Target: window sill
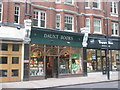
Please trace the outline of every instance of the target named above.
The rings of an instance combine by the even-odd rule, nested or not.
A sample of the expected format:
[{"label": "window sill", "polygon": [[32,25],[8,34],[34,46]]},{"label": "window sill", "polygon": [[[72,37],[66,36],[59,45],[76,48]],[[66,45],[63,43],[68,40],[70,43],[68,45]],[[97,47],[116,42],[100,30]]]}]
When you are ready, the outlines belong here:
[{"label": "window sill", "polygon": [[64,2],[64,4],[72,6],[76,6],[73,4]]},{"label": "window sill", "polygon": [[100,11],[102,11],[102,9],[98,8],[92,8],[92,9]]},{"label": "window sill", "polygon": [[120,35],[110,35],[113,36],[118,37]]},{"label": "window sill", "polygon": [[47,27],[43,27],[35,26],[31,26],[34,27],[41,28],[45,28]]},{"label": "window sill", "polygon": [[112,16],[118,17],[118,14],[114,13],[110,13],[111,17]]},{"label": "window sill", "polygon": [[85,9],[90,9],[90,7],[85,7]]},{"label": "window sill", "polygon": [[72,30],[63,30],[61,31],[71,32],[75,32]]},{"label": "window sill", "polygon": [[103,34],[100,32],[95,32],[92,34]]}]

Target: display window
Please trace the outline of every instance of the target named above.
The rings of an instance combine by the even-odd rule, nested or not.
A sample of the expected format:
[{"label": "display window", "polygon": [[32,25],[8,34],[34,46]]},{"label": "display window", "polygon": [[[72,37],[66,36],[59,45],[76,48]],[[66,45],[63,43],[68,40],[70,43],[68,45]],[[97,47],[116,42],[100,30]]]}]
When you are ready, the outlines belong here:
[{"label": "display window", "polygon": [[31,54],[30,67],[30,76],[40,76],[44,75],[44,61],[43,57],[42,52],[41,50],[36,48],[37,49],[33,49]]},{"label": "display window", "polygon": [[60,74],[67,74],[71,73],[70,70],[70,56],[68,51],[64,51],[63,53],[64,54],[60,56]]}]

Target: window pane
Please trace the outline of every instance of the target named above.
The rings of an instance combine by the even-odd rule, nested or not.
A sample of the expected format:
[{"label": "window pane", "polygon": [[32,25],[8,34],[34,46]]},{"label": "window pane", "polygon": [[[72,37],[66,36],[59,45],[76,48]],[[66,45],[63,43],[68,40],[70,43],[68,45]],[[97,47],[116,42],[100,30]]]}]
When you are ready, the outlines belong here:
[{"label": "window pane", "polygon": [[17,6],[15,6],[14,11],[14,23],[18,23],[19,17],[19,7]]},{"label": "window pane", "polygon": [[1,50],[4,51],[8,51],[8,44],[3,44],[5,43],[1,44],[2,45]]},{"label": "window pane", "polygon": [[45,21],[41,20],[41,27],[45,27]]},{"label": "window pane", "polygon": [[12,64],[19,64],[19,57],[12,57]]},{"label": "window pane", "polygon": [[72,0],[65,0],[66,3],[68,3],[72,4]]},{"label": "window pane", "polygon": [[34,26],[38,26],[38,20],[37,19],[33,19],[33,24]]},{"label": "window pane", "polygon": [[0,77],[7,77],[7,70],[0,70]]},{"label": "window pane", "polygon": [[12,70],[12,76],[18,76],[19,72],[18,74],[18,69],[14,69],[16,70]]},{"label": "window pane", "polygon": [[14,15],[14,23],[18,23],[18,16]]},{"label": "window pane", "polygon": [[12,47],[12,51],[19,51],[19,45],[17,44],[13,44]]},{"label": "window pane", "polygon": [[8,58],[6,57],[0,57],[0,64],[7,64]]},{"label": "window pane", "polygon": [[70,67],[69,55],[64,54],[66,55],[61,55],[60,60],[60,74],[69,74],[70,73],[70,69],[69,65]]}]

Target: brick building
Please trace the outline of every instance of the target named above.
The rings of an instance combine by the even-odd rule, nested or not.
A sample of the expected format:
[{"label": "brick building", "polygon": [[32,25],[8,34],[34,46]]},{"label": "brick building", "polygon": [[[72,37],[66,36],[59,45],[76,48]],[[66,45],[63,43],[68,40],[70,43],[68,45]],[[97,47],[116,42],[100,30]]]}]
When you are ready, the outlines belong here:
[{"label": "brick building", "polygon": [[[9,50],[12,50],[12,45],[17,44],[15,43],[21,42],[20,47],[24,52],[20,52],[19,62],[15,63],[19,65],[19,68],[5,68],[0,71],[2,74],[0,78],[3,78],[3,81],[13,81],[28,80],[50,78],[55,77],[60,78],[58,77],[78,76],[83,75],[87,72],[96,71],[103,71],[104,68],[106,68],[106,33],[107,29],[106,28],[106,23],[108,19],[108,32],[109,38],[108,42],[109,46],[109,55],[110,53],[109,60],[110,70],[116,70],[116,64],[119,64],[120,52],[120,48],[118,47],[120,42],[120,34],[119,9],[118,2],[103,2],[99,0],[86,0],[79,2],[75,0],[56,0],[55,2],[42,0],[38,2],[37,1],[31,2],[22,0],[18,2],[0,2],[0,20],[1,30],[12,28],[14,30],[21,31],[25,32],[24,27],[24,20],[28,18],[32,20],[31,36],[31,40],[29,44],[24,44],[24,32],[23,35],[22,40],[15,39],[12,36],[4,39],[1,37],[2,42],[1,43],[2,47],[6,47],[3,45],[6,44],[10,47],[4,54],[1,50],[0,58],[9,57],[8,62],[9,60],[13,61],[13,58],[11,58],[11,54],[8,55]],[[83,27],[88,27],[87,31],[89,34],[88,43],[85,53],[82,45],[82,41],[84,34],[80,32]],[[3,63],[0,64],[4,67],[11,67],[12,63],[3,62],[3,59],[1,59]],[[87,60],[84,65],[83,60]],[[12,78],[9,80],[7,79],[10,77]],[[9,38],[13,38],[10,41]],[[16,61],[18,58],[16,56]]]}]

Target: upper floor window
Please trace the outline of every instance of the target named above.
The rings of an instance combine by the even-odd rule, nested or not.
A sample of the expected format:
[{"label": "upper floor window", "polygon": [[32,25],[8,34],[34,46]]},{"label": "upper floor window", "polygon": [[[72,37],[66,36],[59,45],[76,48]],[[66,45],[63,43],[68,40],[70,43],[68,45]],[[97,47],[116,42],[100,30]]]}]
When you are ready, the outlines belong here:
[{"label": "upper floor window", "polygon": [[61,0],[56,0],[55,2],[57,3],[61,3]]},{"label": "upper floor window", "polygon": [[101,33],[101,20],[99,19],[94,19],[94,33]]},{"label": "upper floor window", "polygon": [[93,8],[100,8],[100,1],[98,0],[93,0]]},{"label": "upper floor window", "polygon": [[72,31],[73,31],[73,16],[67,16],[67,14],[64,18],[65,22],[64,20],[65,24],[65,30]]},{"label": "upper floor window", "polygon": [[19,23],[19,19],[20,11],[20,7],[19,6],[15,6],[14,9],[14,23]]},{"label": "upper floor window", "polygon": [[65,0],[65,3],[72,4],[73,4],[73,0]]},{"label": "upper floor window", "polygon": [[85,0],[85,8],[88,8],[89,6],[89,0]]},{"label": "upper floor window", "polygon": [[111,10],[110,8],[112,14],[113,13],[118,14],[118,10],[116,9],[118,9],[117,4],[117,2],[111,2]]},{"label": "upper floor window", "polygon": [[118,36],[119,35],[118,24],[119,23],[112,23],[112,35],[117,35]]},{"label": "upper floor window", "polygon": [[2,21],[2,4],[0,2],[0,21]]},{"label": "upper floor window", "polygon": [[88,32],[90,32],[90,18],[86,18],[85,21],[85,25],[88,29]]},{"label": "upper floor window", "polygon": [[56,17],[56,28],[59,29],[60,29],[60,14],[57,14]]},{"label": "upper floor window", "polygon": [[34,11],[33,24],[35,26],[41,27],[45,27],[46,25],[46,13],[43,11]]}]

